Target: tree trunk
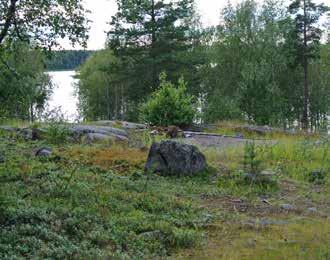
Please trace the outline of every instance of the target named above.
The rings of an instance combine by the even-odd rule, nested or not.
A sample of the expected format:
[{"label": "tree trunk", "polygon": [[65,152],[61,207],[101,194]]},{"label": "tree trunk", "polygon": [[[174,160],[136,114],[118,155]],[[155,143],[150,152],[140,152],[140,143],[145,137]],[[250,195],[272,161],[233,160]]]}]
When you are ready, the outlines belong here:
[{"label": "tree trunk", "polygon": [[30,120],[33,124],[34,120],[34,111],[32,102],[30,102]]},{"label": "tree trunk", "polygon": [[304,38],[303,53],[303,57],[304,77],[304,103],[303,112],[302,123],[302,127],[304,130],[308,130],[308,124],[309,126],[308,119],[308,115],[309,99],[309,95],[308,76],[308,69],[307,50],[307,24],[306,17],[307,19],[306,6],[306,0],[304,0]]},{"label": "tree trunk", "polygon": [[[151,39],[151,57],[152,59],[156,59],[155,50],[155,45],[157,40],[156,37],[156,20],[155,5],[154,0],[151,0],[151,20],[152,24]],[[156,83],[158,79],[157,71],[154,65],[151,69],[152,71],[152,83],[155,85],[152,87],[156,87]]]}]

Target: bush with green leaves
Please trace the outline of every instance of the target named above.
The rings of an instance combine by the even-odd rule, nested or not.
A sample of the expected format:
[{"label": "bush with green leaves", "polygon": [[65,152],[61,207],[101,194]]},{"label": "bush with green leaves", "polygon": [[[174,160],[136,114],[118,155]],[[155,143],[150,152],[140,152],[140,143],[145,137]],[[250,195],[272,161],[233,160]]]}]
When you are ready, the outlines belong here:
[{"label": "bush with green leaves", "polygon": [[55,108],[55,109],[45,112],[42,118],[43,121],[47,124],[47,128],[45,136],[47,141],[52,144],[56,144],[57,145],[65,143],[68,139],[70,133],[67,122],[64,115],[61,111],[60,108]]},{"label": "bush with green leaves", "polygon": [[160,75],[160,86],[158,90],[154,92],[146,103],[141,106],[141,117],[142,121],[151,125],[167,126],[172,125],[181,126],[187,126],[193,123],[194,118],[196,114],[196,107],[193,100],[194,100],[193,96],[187,94],[187,88],[186,83],[183,78],[180,78],[178,82],[178,87],[174,86],[171,82],[167,81],[165,72]]}]

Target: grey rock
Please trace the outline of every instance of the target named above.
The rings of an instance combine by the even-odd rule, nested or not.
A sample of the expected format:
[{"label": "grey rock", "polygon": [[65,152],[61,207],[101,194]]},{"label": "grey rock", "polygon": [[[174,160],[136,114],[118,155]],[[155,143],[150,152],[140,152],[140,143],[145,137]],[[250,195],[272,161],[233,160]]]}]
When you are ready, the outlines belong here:
[{"label": "grey rock", "polygon": [[296,207],[294,205],[290,204],[281,204],[280,207],[282,210],[288,211],[292,211],[296,210]]},{"label": "grey rock", "polygon": [[31,140],[32,138],[32,130],[28,128],[23,128],[18,131],[21,137],[26,140]]},{"label": "grey rock", "polygon": [[327,171],[321,170],[323,169],[316,169],[310,172],[308,177],[308,181],[315,184],[323,184],[325,181],[327,175]]},{"label": "grey rock", "polygon": [[52,149],[47,147],[44,147],[39,149],[35,152],[35,156],[40,157],[48,157],[52,155]]},{"label": "grey rock", "polygon": [[45,135],[46,131],[42,129],[36,128],[32,128],[31,133],[31,139],[35,141],[37,140],[41,140],[43,135],[44,133]]},{"label": "grey rock", "polygon": [[116,135],[126,137],[128,136],[128,133],[124,130],[116,128],[111,127],[107,127],[103,126],[104,127],[96,126],[91,126],[85,125],[87,126],[81,125],[77,125],[70,128],[69,129],[70,132],[76,137],[81,137],[85,135],[85,134],[94,133],[106,135]]},{"label": "grey rock", "polygon": [[238,133],[234,136],[237,138],[239,138],[243,139],[244,137],[242,133]]},{"label": "grey rock", "polygon": [[92,133],[87,133],[84,138],[88,143],[102,142],[106,142],[123,141],[128,141],[128,138],[123,136],[112,134],[113,135],[108,134]]},{"label": "grey rock", "polygon": [[143,129],[147,129],[147,126],[143,124],[134,123],[125,121],[121,121],[105,120],[101,120],[103,121],[99,121],[95,122],[95,125],[104,126],[108,126],[115,127],[115,129],[118,125],[122,128],[129,130]]},{"label": "grey rock", "polygon": [[318,212],[317,208],[313,207],[311,207],[307,209],[308,212],[312,214],[314,214]]},{"label": "grey rock", "polygon": [[169,140],[167,141],[163,141],[160,143],[153,143],[150,150],[147,162],[145,166],[145,172],[151,172],[169,176],[169,175],[182,176],[192,175],[205,170],[207,165],[205,157],[195,146],[186,144],[182,144],[178,142]]},{"label": "grey rock", "polygon": [[139,237],[145,240],[159,240],[163,238],[164,236],[162,232],[158,230],[153,231],[147,232],[146,232],[139,234]]},{"label": "grey rock", "polygon": [[15,132],[19,130],[20,129],[16,128],[5,126],[0,126],[0,130],[2,130],[8,132]]},{"label": "grey rock", "polygon": [[265,227],[273,225],[286,225],[290,223],[287,221],[273,219],[263,218],[261,219],[251,219],[247,221],[243,222],[243,224],[254,227]]}]

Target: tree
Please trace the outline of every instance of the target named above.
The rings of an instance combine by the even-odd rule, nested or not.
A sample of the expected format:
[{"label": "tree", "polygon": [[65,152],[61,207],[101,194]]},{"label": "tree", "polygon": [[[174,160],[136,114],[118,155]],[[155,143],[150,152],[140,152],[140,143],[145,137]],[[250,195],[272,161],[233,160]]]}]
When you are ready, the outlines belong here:
[{"label": "tree", "polygon": [[0,54],[0,60],[6,60],[6,63],[0,63],[0,91],[1,117],[18,118],[24,120],[34,120],[38,111],[42,111],[48,98],[52,92],[52,85],[49,77],[44,71],[44,57],[42,51],[35,49],[31,49],[29,45],[18,41],[19,42],[13,42],[10,47],[6,47],[7,51]]},{"label": "tree", "polygon": [[303,129],[307,130],[309,126],[310,95],[308,69],[310,60],[314,59],[318,56],[320,41],[322,35],[322,31],[317,25],[321,16],[326,12],[328,8],[322,4],[317,5],[310,0],[295,0],[290,4],[289,9],[290,13],[295,16],[296,52],[297,58],[297,62],[303,66],[304,76],[304,83],[303,94],[304,98],[302,119],[301,120]]},{"label": "tree", "polygon": [[194,7],[194,0],[164,1],[166,0],[141,0],[137,1],[117,0],[118,10],[117,14],[113,16],[110,24],[112,28],[108,33],[108,46],[113,50],[115,55],[123,61],[123,67],[119,72],[125,74],[125,83],[128,89],[134,89],[129,97],[130,101],[136,103],[140,102],[142,98],[151,93],[159,84],[159,75],[162,71],[166,71],[170,80],[176,81],[183,74],[190,84],[189,85],[194,86],[198,85],[198,80],[196,80],[196,71],[200,56],[194,56],[193,51],[198,44],[199,34],[195,29],[198,25]]},{"label": "tree", "polygon": [[326,130],[328,126],[328,121],[327,117],[330,113],[330,55],[330,44],[325,44],[320,46],[320,58],[311,62],[310,62],[308,70],[309,72],[309,79],[308,83],[310,87],[310,128],[313,130],[321,129]]},{"label": "tree", "polygon": [[73,44],[77,43],[85,46],[87,38],[87,25],[88,21],[86,17],[86,11],[83,7],[82,0],[72,0],[68,1],[56,0],[2,0],[0,3],[0,47],[3,47],[5,39],[19,39],[23,41],[33,42],[33,44],[43,47],[52,47],[57,45],[59,38],[63,38],[67,36]]},{"label": "tree", "polygon": [[[281,125],[286,126],[288,119],[292,114],[292,99],[288,90],[292,88],[293,80],[296,75],[295,68],[290,69],[290,60],[292,55],[288,55],[287,50],[290,46],[285,46],[287,35],[291,30],[291,23],[287,13],[281,6],[281,4],[274,1],[266,1],[262,7],[254,1],[244,1],[235,7],[230,4],[223,10],[221,23],[218,27],[215,37],[216,41],[212,45],[210,53],[210,61],[213,66],[207,70],[211,71],[206,76],[207,85],[212,86],[206,92],[205,120],[212,121],[227,119],[247,118],[254,123],[261,124]],[[290,70],[291,78],[287,79],[288,70]],[[293,115],[290,121],[294,121]]]},{"label": "tree", "polygon": [[121,68],[120,60],[116,57],[110,49],[106,49],[95,53],[78,69],[78,76],[80,80],[77,87],[79,98],[79,104],[80,110],[85,119],[93,120],[102,119],[106,119],[110,120],[117,119],[125,119],[125,115],[127,111],[127,103],[125,98],[127,95],[127,90],[123,84],[123,80],[118,72],[118,68]]},{"label": "tree", "polygon": [[180,78],[178,82],[178,87],[175,87],[172,83],[167,81],[165,72],[160,75],[160,85],[159,89],[154,92],[150,97],[148,101],[142,105],[141,110],[141,115],[142,121],[150,125],[167,126],[173,125],[183,127],[188,126],[193,123],[194,118],[196,113],[195,107],[193,101],[193,96],[186,93],[187,88],[184,79]]}]

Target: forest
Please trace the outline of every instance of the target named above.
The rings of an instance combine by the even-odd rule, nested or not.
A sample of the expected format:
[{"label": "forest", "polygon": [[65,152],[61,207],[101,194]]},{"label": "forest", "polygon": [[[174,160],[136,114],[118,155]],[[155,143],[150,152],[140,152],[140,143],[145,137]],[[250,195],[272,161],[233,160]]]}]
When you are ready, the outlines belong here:
[{"label": "forest", "polygon": [[[204,122],[215,122],[221,120],[236,120],[245,119],[256,124],[277,126],[289,129],[298,123],[301,128],[320,129],[325,127],[329,110],[329,66],[330,44],[325,42],[319,22],[320,16],[326,11],[325,7],[309,3],[306,7],[306,17],[300,15],[303,8],[300,1],[294,1],[287,10],[279,1],[266,1],[262,4],[252,1],[244,1],[236,6],[229,4],[221,11],[221,21],[218,26],[210,28],[202,28],[193,1],[180,1],[175,5],[156,1],[153,5],[121,4],[117,14],[111,20],[112,30],[108,32],[107,48],[92,56],[79,70],[81,80],[78,87],[82,114],[88,119],[123,119],[135,121],[139,119],[138,106],[159,86],[159,74],[165,72],[169,81],[176,82],[182,76],[187,83],[187,92],[193,95],[197,104],[201,109],[201,114],[197,115]],[[146,13],[150,15],[149,19],[143,19]],[[306,19],[306,26],[301,22]],[[303,32],[307,30],[305,38]]]},{"label": "forest", "polygon": [[61,50],[59,51],[54,51],[48,54],[46,61],[46,69],[49,71],[74,70],[76,69],[80,66],[88,59],[91,54],[93,54],[93,51],[81,50]]},{"label": "forest", "polygon": [[[330,48],[321,16],[325,17],[327,7],[307,1],[304,17],[300,14],[303,9],[302,1],[293,1],[289,8],[277,1],[267,1],[260,3],[253,1],[244,1],[237,5],[228,4],[221,12],[218,26],[205,28],[202,25],[193,0],[182,0],[177,3],[158,1],[145,4],[118,2],[118,11],[113,17],[109,17],[111,30],[107,32],[107,48],[94,53],[87,51],[56,51],[48,54],[42,49],[47,49],[42,38],[37,33],[35,43],[28,44],[21,34],[2,40],[1,47],[1,75],[0,98],[2,98],[2,116],[33,120],[35,111],[41,111],[52,90],[51,83],[43,75],[44,70],[73,69],[80,65],[77,69],[80,81],[77,87],[80,113],[85,120],[108,119],[119,119],[133,121],[141,121],[140,107],[159,85],[160,73],[166,73],[168,81],[175,83],[182,77],[187,85],[187,93],[193,95],[194,103],[200,112],[195,115],[194,121],[209,123],[224,120],[246,120],[254,124],[276,126],[286,129],[294,127],[315,130],[324,129],[327,125],[327,115],[329,111],[329,58]],[[38,52],[31,67],[29,56],[35,52]],[[17,49],[22,53],[18,58]],[[47,44],[55,45],[54,41]],[[21,77],[14,76],[21,73]],[[21,87],[27,83],[28,87]]]},{"label": "forest", "polygon": [[[86,7],[100,7],[101,0],[0,0],[0,259],[268,259],[330,259],[330,253],[330,33],[330,7],[315,0],[261,1],[253,0],[229,1],[218,11],[219,19],[214,26],[206,26],[198,6],[207,2],[195,0],[110,0],[116,10],[102,10],[108,22],[104,37],[104,48],[92,51],[87,48],[94,35],[92,24],[100,18],[99,8],[90,10]],[[60,108],[49,108],[55,92],[62,103],[76,102],[79,117],[71,121]],[[56,86],[50,75],[55,69],[62,77],[66,70],[75,70],[71,89],[62,81],[63,86]],[[71,49],[62,49],[68,41]]]}]

